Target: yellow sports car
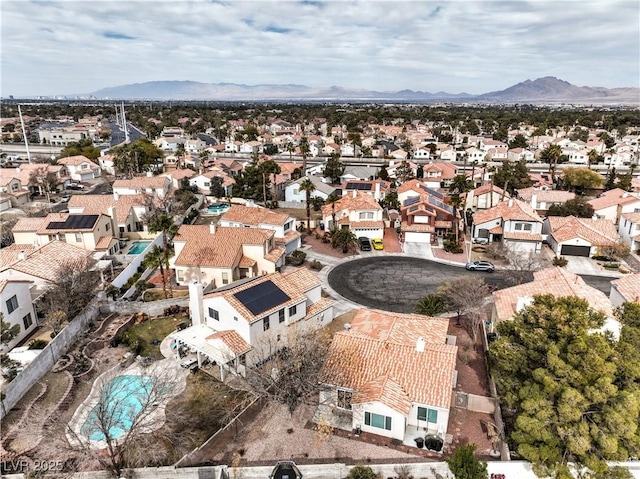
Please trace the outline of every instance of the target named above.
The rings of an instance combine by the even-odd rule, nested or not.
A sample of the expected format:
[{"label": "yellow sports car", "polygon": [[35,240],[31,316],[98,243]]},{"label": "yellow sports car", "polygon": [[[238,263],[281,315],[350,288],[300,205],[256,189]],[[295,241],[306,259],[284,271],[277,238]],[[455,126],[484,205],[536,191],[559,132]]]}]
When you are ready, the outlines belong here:
[{"label": "yellow sports car", "polygon": [[384,249],[384,245],[382,239],[376,238],[375,238],[371,240],[372,245],[375,250],[382,250]]}]

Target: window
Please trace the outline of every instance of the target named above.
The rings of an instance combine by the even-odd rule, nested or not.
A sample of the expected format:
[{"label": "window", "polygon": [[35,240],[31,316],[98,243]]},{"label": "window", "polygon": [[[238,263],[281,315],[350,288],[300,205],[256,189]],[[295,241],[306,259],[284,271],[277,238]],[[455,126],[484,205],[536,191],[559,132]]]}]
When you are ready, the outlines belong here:
[{"label": "window", "polygon": [[239,356],[239,363],[244,366],[246,366],[246,354],[243,354]]},{"label": "window", "polygon": [[266,331],[270,328],[270,321],[269,317],[265,317],[263,320],[263,330]]},{"label": "window", "polygon": [[360,212],[359,215],[359,219],[362,220],[369,219],[373,219],[374,215],[374,213],[372,212]]},{"label": "window", "polygon": [[284,231],[286,231],[290,229],[291,227],[291,223],[289,222],[284,224]]},{"label": "window", "polygon": [[213,319],[217,321],[219,321],[219,312],[216,310],[212,308],[208,308],[209,314],[209,316]]},{"label": "window", "polygon": [[13,297],[6,301],[6,303],[8,314],[10,314],[14,311],[19,308],[17,297],[15,294]]},{"label": "window", "polygon": [[285,313],[284,309],[280,309],[282,310],[279,310],[279,323],[283,323],[285,320]]},{"label": "window", "polygon": [[339,408],[351,410],[352,406],[351,404],[352,398],[352,391],[342,390],[344,389],[337,389],[337,407]]},{"label": "window", "polygon": [[418,407],[417,416],[418,421],[426,421],[429,423],[437,423],[438,410],[436,410],[420,407]]},{"label": "window", "polygon": [[234,316],[233,320],[234,318],[234,321],[238,321],[238,317]]},{"label": "window", "polygon": [[229,283],[228,272],[222,272],[222,283],[225,285]]},{"label": "window", "polygon": [[365,412],[365,425],[382,429],[391,430],[391,422],[392,418],[387,416],[377,414],[368,412]]},{"label": "window", "polygon": [[75,233],[75,241],[78,242],[82,242],[82,234],[80,233]]},{"label": "window", "polygon": [[105,227],[106,231],[109,231],[110,227],[109,223],[106,223]]},{"label": "window", "polygon": [[26,331],[33,323],[31,313],[28,313],[27,315],[23,317],[23,324]]},{"label": "window", "polygon": [[289,315],[290,317],[296,314],[297,312],[297,305],[292,305],[294,306],[289,307]]},{"label": "window", "polygon": [[178,282],[184,282],[184,271],[180,270],[177,270],[177,278]]},{"label": "window", "polygon": [[515,230],[518,231],[531,231],[532,229],[532,225],[529,223],[516,223],[515,226]]}]

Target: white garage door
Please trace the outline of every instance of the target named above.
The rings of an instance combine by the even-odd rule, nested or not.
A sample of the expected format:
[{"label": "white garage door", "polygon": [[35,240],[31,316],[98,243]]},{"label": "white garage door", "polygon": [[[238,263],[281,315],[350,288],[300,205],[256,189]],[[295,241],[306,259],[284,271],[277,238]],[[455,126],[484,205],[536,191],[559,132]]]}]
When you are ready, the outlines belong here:
[{"label": "white garage door", "polygon": [[430,243],[430,233],[410,232],[404,232],[404,242],[426,243]]}]

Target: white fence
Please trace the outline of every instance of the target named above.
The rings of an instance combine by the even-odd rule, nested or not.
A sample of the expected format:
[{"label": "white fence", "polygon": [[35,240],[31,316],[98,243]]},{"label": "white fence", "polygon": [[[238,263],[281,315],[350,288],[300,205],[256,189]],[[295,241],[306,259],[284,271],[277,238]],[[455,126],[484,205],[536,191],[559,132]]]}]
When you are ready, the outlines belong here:
[{"label": "white fence", "polygon": [[143,252],[137,255],[126,255],[128,260],[130,258],[132,260],[124,270],[113,280],[112,285],[118,288],[120,288],[126,284],[129,279],[137,273],[138,268],[142,263],[146,255],[154,245],[162,246],[162,236],[160,233],[143,251]]}]

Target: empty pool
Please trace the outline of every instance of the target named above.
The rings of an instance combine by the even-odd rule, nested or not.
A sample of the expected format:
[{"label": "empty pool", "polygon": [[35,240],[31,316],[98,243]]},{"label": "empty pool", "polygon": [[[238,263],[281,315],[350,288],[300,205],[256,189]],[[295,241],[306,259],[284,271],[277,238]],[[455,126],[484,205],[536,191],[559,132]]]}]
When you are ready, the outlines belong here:
[{"label": "empty pool", "polygon": [[127,254],[134,255],[136,255],[141,254],[152,241],[136,241],[129,250]]},{"label": "empty pool", "polygon": [[218,214],[220,214],[226,211],[230,208],[230,205],[225,203],[218,203],[211,205],[207,208],[209,213]]}]

